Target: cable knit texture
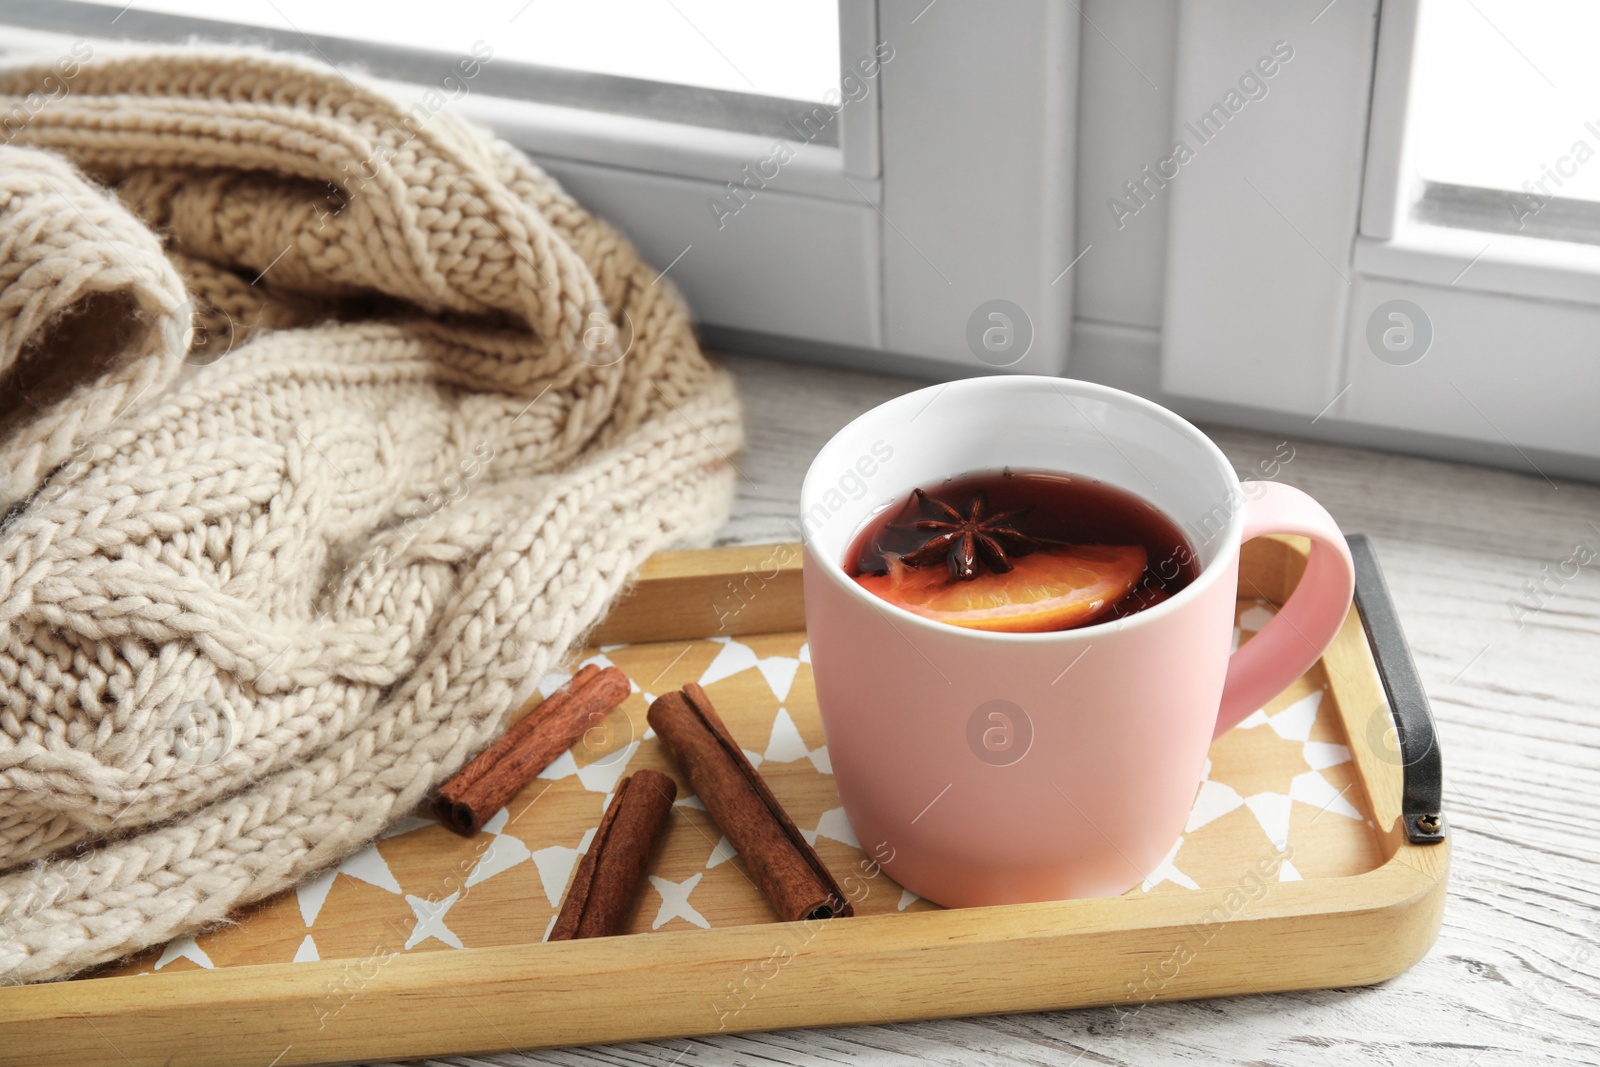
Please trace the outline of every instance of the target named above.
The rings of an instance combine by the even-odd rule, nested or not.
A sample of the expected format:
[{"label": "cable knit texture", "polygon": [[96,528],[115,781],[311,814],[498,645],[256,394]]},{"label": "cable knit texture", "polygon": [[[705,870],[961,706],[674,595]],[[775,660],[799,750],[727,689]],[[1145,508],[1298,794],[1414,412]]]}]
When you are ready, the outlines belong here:
[{"label": "cable knit texture", "polygon": [[650,552],[707,537],[726,514],[741,426],[731,382],[700,355],[680,300],[612,229],[588,215],[520,152],[441,113],[427,117],[324,66],[244,51],[95,54],[62,83],[59,64],[0,68],[0,115],[47,84],[49,98],[0,148],[0,833],[0,979],[56,978],[196,930],[342,859],[407,812],[493,736],[530,680],[558,665]]}]

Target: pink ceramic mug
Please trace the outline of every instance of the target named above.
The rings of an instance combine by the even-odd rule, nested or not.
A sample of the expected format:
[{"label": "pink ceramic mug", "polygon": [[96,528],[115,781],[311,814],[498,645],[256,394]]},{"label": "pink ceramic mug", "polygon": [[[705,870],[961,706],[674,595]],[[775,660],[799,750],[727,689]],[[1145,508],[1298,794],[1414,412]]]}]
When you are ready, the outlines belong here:
[{"label": "pink ceramic mug", "polygon": [[[1341,627],[1351,602],[1354,569],[1335,520],[1307,494],[1275,482],[1242,483],[1216,444],[1179,416],[1134,395],[1084,382],[1037,376],[995,376],[930,387],[887,402],[846,425],[817,455],[802,486],[805,606],[814,678],[832,769],[847,814],[863,846],[904,887],[947,907],[1120,895],[1158,868],[1186,824],[1211,740],[1271,699],[1315,662]],[[1004,467],[1092,476],[1152,502],[1183,528],[1202,566],[1198,579],[1168,601],[1117,621],[1046,634],[1002,634],[956,628],[906,612],[861,589],[842,566],[852,542],[873,516],[920,486]],[[1309,566],[1288,604],[1249,643],[1230,656],[1241,543],[1268,532],[1305,535],[1313,542]]]}]

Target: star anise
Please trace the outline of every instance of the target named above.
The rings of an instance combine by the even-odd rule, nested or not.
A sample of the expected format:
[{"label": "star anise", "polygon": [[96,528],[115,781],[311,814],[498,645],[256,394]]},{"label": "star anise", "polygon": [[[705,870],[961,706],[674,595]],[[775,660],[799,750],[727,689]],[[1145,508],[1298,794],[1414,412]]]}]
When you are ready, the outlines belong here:
[{"label": "star anise", "polygon": [[901,558],[901,562],[911,567],[923,567],[947,560],[952,580],[969,581],[977,578],[979,559],[995,573],[1006,573],[1014,568],[1008,556],[1025,554],[1041,547],[1039,542],[1021,532],[1016,526],[1032,509],[1032,505],[990,516],[986,492],[978,491],[970,501],[966,516],[948,503],[932,497],[919,488],[913,491],[925,517],[913,523],[914,529],[932,532],[926,542]]}]

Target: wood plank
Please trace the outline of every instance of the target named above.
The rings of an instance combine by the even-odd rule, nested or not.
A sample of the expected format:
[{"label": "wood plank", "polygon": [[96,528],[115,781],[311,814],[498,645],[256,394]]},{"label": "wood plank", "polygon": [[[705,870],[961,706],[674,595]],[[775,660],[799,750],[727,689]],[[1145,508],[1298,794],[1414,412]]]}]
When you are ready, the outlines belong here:
[{"label": "wood plank", "polygon": [[801,551],[796,542],[659,553],[644,563],[637,580],[618,601],[589,637],[593,644],[657,641],[689,635],[733,635],[803,629],[804,619],[801,595]]},{"label": "wood plank", "polygon": [[[339,1014],[322,1026],[317,992],[350,979],[349,963],[333,961],[284,967],[245,967],[165,976],[159,998],[149,996],[150,980],[126,978],[80,983],[20,987],[7,991],[0,1019],[9,1038],[0,1062],[75,1066],[117,1053],[123,1062],[226,1067],[274,1062],[284,1065],[624,1040],[945,1015],[1036,1010],[1066,1003],[1103,1004],[1375,982],[1413,963],[1431,943],[1426,933],[1442,901],[1442,881],[1403,863],[1367,876],[1283,884],[1245,906],[1229,904],[1225,889],[1154,897],[1011,906],[1002,919],[984,908],[738,928],[710,938],[698,931],[549,944],[532,953],[517,948],[395,956],[358,971],[359,988]],[[1195,952],[1170,981],[1157,981],[1135,996],[1144,958],[1161,962],[1186,942]],[[783,961],[743,1002],[729,999],[728,985],[754,972],[780,948]],[[1195,927],[1209,912],[1249,917],[1205,941]],[[1352,921],[1345,915],[1352,896],[1363,899],[1359,933],[1366,951],[1351,951]],[[195,1032],[198,1017],[207,1032],[228,1034],[226,1042],[173,1041],[174,1035]],[[1273,951],[1293,940],[1296,953]]]}]

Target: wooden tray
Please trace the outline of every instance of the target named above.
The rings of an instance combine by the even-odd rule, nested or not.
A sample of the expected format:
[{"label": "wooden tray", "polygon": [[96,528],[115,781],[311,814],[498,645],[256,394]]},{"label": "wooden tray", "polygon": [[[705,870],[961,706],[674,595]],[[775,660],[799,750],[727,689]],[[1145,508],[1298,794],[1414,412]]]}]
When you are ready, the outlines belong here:
[{"label": "wooden tray", "polygon": [[[1449,844],[1413,844],[1400,813],[1405,760],[1396,753],[1385,695],[1355,611],[1321,665],[1215,745],[1186,833],[1151,880],[1120,898],[945,911],[901,889],[868,860],[838,804],[816,709],[803,624],[798,547],[785,545],[663,554],[649,561],[634,592],[614,610],[584,658],[624,667],[640,691],[472,839],[461,839],[419,814],[334,870],[248,910],[231,924],[74,981],[0,989],[0,1062],[247,1065],[330,1063],[776,1028],[1117,1004],[1378,982],[1409,967],[1432,945],[1442,916]],[[856,919],[779,924],[695,798],[679,799],[666,845],[625,938],[543,944],[573,867],[621,774],[644,766],[675,772],[645,726],[648,701],[691,680],[704,685],[739,741],[858,906]],[[1248,641],[1297,582],[1306,557],[1292,539],[1257,539],[1244,548],[1238,638]]]}]

